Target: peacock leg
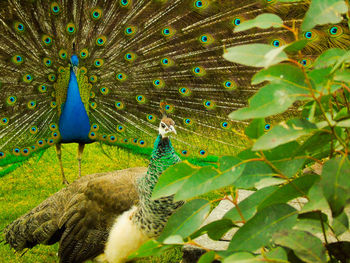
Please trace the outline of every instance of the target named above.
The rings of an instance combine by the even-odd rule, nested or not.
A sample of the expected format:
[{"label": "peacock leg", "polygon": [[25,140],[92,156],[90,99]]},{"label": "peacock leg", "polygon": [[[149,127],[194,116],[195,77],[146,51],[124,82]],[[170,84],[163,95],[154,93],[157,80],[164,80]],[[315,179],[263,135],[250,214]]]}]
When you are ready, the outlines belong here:
[{"label": "peacock leg", "polygon": [[65,176],[62,162],[61,155],[61,144],[59,143],[56,144],[56,148],[57,156],[59,161],[61,172],[63,183],[63,184],[68,185],[69,183]]},{"label": "peacock leg", "polygon": [[82,155],[84,150],[85,144],[83,143],[79,143],[78,152],[78,158],[77,156],[79,167],[79,178],[81,175],[81,163]]}]

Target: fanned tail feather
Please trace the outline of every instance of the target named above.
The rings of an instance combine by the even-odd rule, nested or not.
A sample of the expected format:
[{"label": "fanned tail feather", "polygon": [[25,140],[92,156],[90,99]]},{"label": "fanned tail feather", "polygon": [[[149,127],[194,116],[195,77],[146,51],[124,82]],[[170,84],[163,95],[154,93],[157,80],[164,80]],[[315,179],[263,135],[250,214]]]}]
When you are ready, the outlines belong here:
[{"label": "fanned tail feather", "polygon": [[[91,127],[89,138],[93,141],[124,147],[134,152],[148,155],[158,128],[160,102],[165,102],[165,111],[176,123],[179,135],[172,139],[177,152],[193,161],[215,161],[215,156],[226,154],[243,144],[232,129],[245,123],[231,121],[227,116],[231,112],[246,105],[247,99],[255,93],[259,87],[250,85],[250,79],[257,69],[225,61],[222,57],[224,50],[232,46],[253,43],[266,43],[277,47],[292,41],[294,36],[285,28],[253,29],[243,32],[233,32],[234,28],[242,22],[265,12],[276,13],[282,18],[286,26],[292,27],[301,23],[310,1],[291,3],[262,0],[236,1],[230,0],[201,0],[148,1],[142,0],[94,1],[33,1],[10,0],[0,3],[0,71],[1,92],[0,97],[0,165],[9,163],[16,158],[22,158],[60,142],[59,119],[66,97],[69,78],[69,58],[75,53],[79,58],[77,77],[81,99],[89,116]],[[309,40],[303,51],[303,57],[296,58],[306,66],[311,65],[314,58],[327,47],[348,48],[350,40],[348,29],[343,24],[319,27],[309,32],[300,32],[300,37]]]}]

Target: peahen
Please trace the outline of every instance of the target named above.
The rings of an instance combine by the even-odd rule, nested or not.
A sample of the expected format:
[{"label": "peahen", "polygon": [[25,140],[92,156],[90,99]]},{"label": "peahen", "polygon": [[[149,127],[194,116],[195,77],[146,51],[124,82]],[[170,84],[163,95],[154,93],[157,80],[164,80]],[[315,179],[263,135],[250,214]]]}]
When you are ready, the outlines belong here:
[{"label": "peahen", "polygon": [[[284,3],[273,0],[102,0],[49,1],[41,0],[4,0],[0,4],[0,157],[1,175],[13,170],[13,166],[55,144],[64,182],[66,182],[61,159],[61,143],[78,143],[79,174],[81,171],[81,157],[85,144],[97,142],[125,147],[133,152],[150,154],[152,137],[156,136],[158,104],[163,101],[167,113],[177,122],[180,134],[176,139],[176,151],[184,157],[201,162],[213,162],[217,156],[237,145],[232,121],[227,118],[228,113],[245,105],[247,100],[258,88],[250,86],[250,79],[257,69],[227,62],[222,57],[224,49],[235,45],[255,42],[266,43],[279,47],[293,38],[293,34],[285,28],[254,29],[244,32],[233,32],[234,28],[245,20],[253,18],[264,12],[277,13],[289,27],[301,22],[310,1],[289,2]],[[299,61],[308,68],[314,56],[329,46],[347,48],[349,44],[349,32],[342,24],[325,27],[320,27],[308,32],[301,32],[299,37],[309,40]]]},{"label": "peahen", "polygon": [[157,237],[174,211],[184,203],[182,201],[174,202],[172,196],[155,200],[151,199],[152,191],[159,177],[166,168],[180,161],[173,148],[169,138],[169,133],[176,133],[173,120],[169,118],[162,118],[159,128],[159,134],[155,142],[149,166],[147,170],[141,167],[122,170],[109,174],[96,174],[83,177],[50,197],[35,208],[15,221],[4,229],[5,240],[16,250],[21,251],[26,248],[31,248],[40,243],[49,245],[59,242],[60,246],[58,255],[62,263],[78,263],[99,256],[99,260],[106,260],[111,263],[124,262],[129,254],[134,251],[144,242],[153,237]]}]

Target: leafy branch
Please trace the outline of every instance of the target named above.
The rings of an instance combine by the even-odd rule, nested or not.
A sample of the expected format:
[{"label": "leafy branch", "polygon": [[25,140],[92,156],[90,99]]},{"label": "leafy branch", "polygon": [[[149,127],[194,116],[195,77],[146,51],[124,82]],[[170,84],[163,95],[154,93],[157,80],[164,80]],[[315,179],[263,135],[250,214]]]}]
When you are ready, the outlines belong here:
[{"label": "leafy branch", "polygon": [[[316,43],[302,37],[306,31],[326,28],[337,23],[349,31],[349,0],[312,0],[303,22],[293,21],[286,25],[281,18],[273,14],[262,14],[251,20],[243,22],[234,30],[238,32],[257,28],[282,28],[291,33],[295,39],[290,43],[276,48],[270,45],[260,44],[239,45],[225,49],[224,58],[232,62],[262,69],[253,76],[251,84],[261,86],[259,90],[249,101],[249,106],[231,113],[229,117],[235,120],[251,120],[250,124],[242,131],[231,129],[239,136],[247,140],[248,148],[233,156],[225,156],[220,158],[216,168],[210,167],[197,167],[185,162],[180,163],[164,172],[153,192],[153,198],[174,195],[175,200],[187,200],[186,207],[191,205],[191,210],[181,209],[173,215],[160,238],[144,246],[148,247],[156,241],[158,251],[169,246],[190,244],[201,247],[195,240],[199,235],[207,234],[212,240],[218,240],[233,228],[237,230],[231,239],[228,249],[224,251],[207,251],[200,260],[201,263],[219,259],[224,263],[237,261],[252,262],[260,261],[271,262],[317,262],[346,262],[350,257],[350,242],[343,240],[341,235],[349,232],[349,220],[346,208],[349,204],[350,196],[350,161],[349,157],[350,139],[350,51],[333,47],[330,41],[322,54],[311,54],[313,64],[302,63],[304,51]],[[234,205],[221,219],[204,226],[202,224],[212,204],[226,199]],[[265,132],[266,118],[272,119],[292,107],[295,117],[276,124]],[[223,190],[222,197],[207,203],[201,199],[192,199],[202,195],[219,189],[231,189],[230,197]],[[238,203],[238,189],[254,190],[253,194]],[[298,200],[298,210],[293,207],[291,200]],[[294,2],[290,0],[275,0],[279,2]],[[299,109],[294,108],[296,101],[300,105]],[[136,256],[146,256],[146,252]],[[331,242],[334,235],[336,242]]]}]

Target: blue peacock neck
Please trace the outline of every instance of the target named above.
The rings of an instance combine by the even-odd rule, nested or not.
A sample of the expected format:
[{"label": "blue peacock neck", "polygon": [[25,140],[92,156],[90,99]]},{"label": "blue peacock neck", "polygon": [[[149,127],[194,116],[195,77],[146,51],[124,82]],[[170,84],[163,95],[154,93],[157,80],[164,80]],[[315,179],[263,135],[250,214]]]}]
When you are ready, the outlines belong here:
[{"label": "blue peacock neck", "polygon": [[[86,111],[80,95],[77,79],[74,71],[71,65],[69,83],[68,87],[66,100],[62,107],[62,112],[59,121],[59,129],[61,137],[61,141],[64,143],[69,143],[73,142],[78,143],[89,143],[93,142],[88,137],[90,130],[90,123],[88,115]],[[73,62],[73,55],[72,60]]]}]

